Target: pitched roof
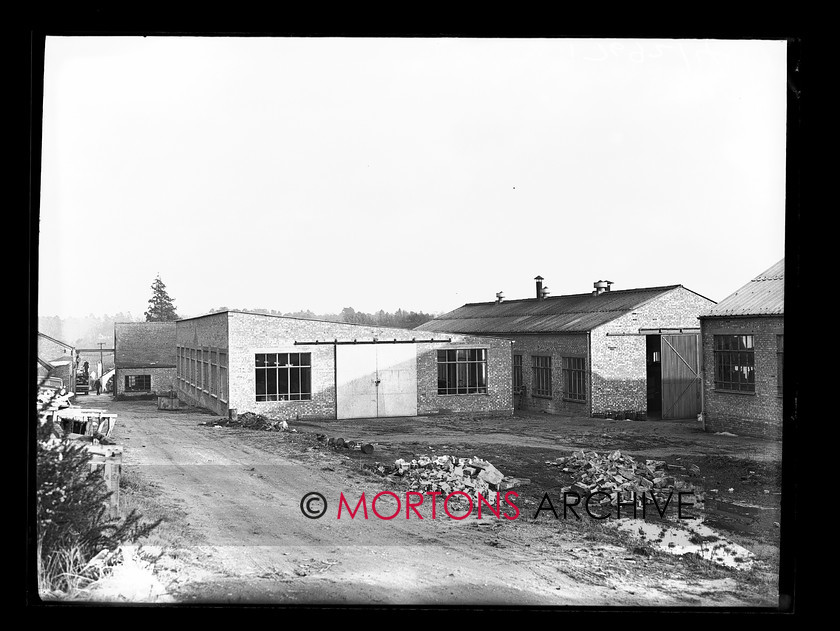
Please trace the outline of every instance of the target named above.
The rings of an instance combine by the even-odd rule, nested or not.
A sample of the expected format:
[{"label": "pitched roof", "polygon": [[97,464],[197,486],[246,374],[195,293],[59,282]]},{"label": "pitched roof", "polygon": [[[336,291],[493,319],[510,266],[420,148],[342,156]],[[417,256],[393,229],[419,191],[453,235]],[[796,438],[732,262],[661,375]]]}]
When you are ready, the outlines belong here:
[{"label": "pitched roof", "polygon": [[782,259],[704,313],[700,317],[715,317],[765,315],[784,315],[784,259]]},{"label": "pitched roof", "polygon": [[421,325],[416,330],[439,332],[451,331],[459,333],[500,335],[521,334],[540,334],[586,332],[630,312],[644,303],[682,286],[680,285],[609,291],[596,295],[591,293],[550,297],[540,300],[535,298],[497,302],[475,303],[467,304]]}]

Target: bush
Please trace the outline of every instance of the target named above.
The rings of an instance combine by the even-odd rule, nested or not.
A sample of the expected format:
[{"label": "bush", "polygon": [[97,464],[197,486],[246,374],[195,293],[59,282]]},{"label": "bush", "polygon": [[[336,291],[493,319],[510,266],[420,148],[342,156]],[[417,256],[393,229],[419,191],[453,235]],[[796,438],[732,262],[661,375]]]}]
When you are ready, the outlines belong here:
[{"label": "bush", "polygon": [[62,437],[58,438],[50,420],[42,418],[39,427],[37,445],[37,502],[38,566],[47,576],[39,576],[39,582],[54,589],[64,589],[67,581],[62,578],[71,575],[74,567],[79,570],[102,549],[113,550],[121,543],[130,543],[148,535],[162,520],[151,523],[142,523],[140,515],[134,510],[124,518],[112,518],[107,515],[107,501],[111,494],[100,472],[90,469],[91,455],[83,444]]}]

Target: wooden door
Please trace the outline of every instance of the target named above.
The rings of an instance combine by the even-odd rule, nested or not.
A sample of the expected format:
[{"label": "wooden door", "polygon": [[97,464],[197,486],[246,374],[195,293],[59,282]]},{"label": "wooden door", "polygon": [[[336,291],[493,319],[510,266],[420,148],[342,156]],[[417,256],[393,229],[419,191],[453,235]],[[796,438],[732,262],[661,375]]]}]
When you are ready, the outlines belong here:
[{"label": "wooden door", "polygon": [[699,334],[689,334],[667,335],[663,334],[661,338],[662,404],[662,419],[680,419],[695,418],[700,411],[700,373]]}]

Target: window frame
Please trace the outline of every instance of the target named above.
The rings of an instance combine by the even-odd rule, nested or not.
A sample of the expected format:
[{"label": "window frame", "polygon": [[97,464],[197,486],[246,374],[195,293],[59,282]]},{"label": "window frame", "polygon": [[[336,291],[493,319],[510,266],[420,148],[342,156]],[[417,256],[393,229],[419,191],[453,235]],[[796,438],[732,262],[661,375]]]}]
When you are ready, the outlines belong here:
[{"label": "window frame", "polygon": [[[138,393],[141,392],[147,393],[152,392],[152,385],[151,374],[142,374],[140,375],[125,375],[124,386],[124,392]],[[135,382],[141,378],[145,378],[148,382],[148,387],[146,388],[129,387],[129,379]]]},{"label": "window frame", "polygon": [[[546,355],[539,354],[535,355],[531,355],[532,362],[532,387],[531,396],[538,398],[544,398],[549,399],[553,398],[553,359],[552,355]],[[538,365],[538,360],[547,360],[547,365]],[[538,386],[547,384],[547,389]]]},{"label": "window frame", "polygon": [[[755,340],[754,334],[713,334],[714,388],[715,392],[755,395],[756,387]],[[741,375],[744,368],[748,369],[749,376],[734,380],[723,378],[727,376]]]},{"label": "window frame", "polygon": [[477,395],[486,396],[489,392],[488,351],[487,347],[471,347],[464,347],[437,349],[436,357],[437,377],[437,396],[473,396]]},{"label": "window frame", "polygon": [[[587,403],[586,374],[586,356],[574,355],[576,356],[563,356],[561,359],[561,369],[563,380],[563,400],[576,403]],[[575,363],[580,360],[580,367],[568,365],[574,360]],[[576,388],[572,388],[573,384],[579,386],[580,391]]]},{"label": "window frame", "polygon": [[[254,353],[254,392],[255,402],[262,403],[291,402],[308,401],[312,400],[312,352],[284,351],[271,352]],[[264,376],[265,391],[260,394],[260,370]],[[271,385],[269,374],[274,372],[274,392],[268,391]],[[294,369],[297,369],[297,390],[293,389],[293,379]],[[281,392],[281,375],[285,371],[285,392]],[[286,356],[286,364],[280,365],[280,356]],[[275,358],[273,366],[268,365],[271,355]],[[292,364],[292,356],[297,356],[298,364]],[[261,355],[266,365],[259,365]],[[304,383],[309,387],[304,390]]]},{"label": "window frame", "polygon": [[512,359],[512,367],[513,389],[515,393],[521,391],[521,389],[524,385],[523,360],[523,354],[513,354]]}]

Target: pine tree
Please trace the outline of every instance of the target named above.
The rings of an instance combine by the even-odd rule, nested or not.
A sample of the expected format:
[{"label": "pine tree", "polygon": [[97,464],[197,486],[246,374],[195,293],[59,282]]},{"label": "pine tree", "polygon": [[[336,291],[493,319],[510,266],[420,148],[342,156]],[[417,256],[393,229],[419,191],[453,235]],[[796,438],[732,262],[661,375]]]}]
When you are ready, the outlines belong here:
[{"label": "pine tree", "polygon": [[152,298],[149,299],[149,309],[145,313],[146,322],[153,322],[172,321],[178,318],[172,298],[168,295],[165,285],[158,274],[151,288],[153,292]]}]

